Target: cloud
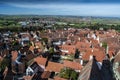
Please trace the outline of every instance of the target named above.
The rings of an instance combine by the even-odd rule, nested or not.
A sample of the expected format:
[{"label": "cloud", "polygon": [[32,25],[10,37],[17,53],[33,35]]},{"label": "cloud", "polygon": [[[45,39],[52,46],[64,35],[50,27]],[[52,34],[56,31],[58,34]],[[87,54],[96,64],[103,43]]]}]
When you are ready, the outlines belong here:
[{"label": "cloud", "polygon": [[120,0],[0,0],[0,2],[9,3],[9,2],[16,3],[120,3]]},{"label": "cloud", "polygon": [[9,3],[10,7],[11,6],[22,8],[34,10],[34,9],[41,10],[41,9],[49,15],[50,14],[54,14],[58,15],[56,14],[60,15],[62,14],[69,15],[83,15],[87,16],[85,15],[90,16],[120,16],[120,11],[117,10],[120,10],[120,5],[118,4],[19,4]]},{"label": "cloud", "polygon": [[[112,4],[107,4],[103,3],[105,4],[99,3],[100,4],[96,3],[98,4],[94,3],[36,3],[38,4],[32,3],[14,3],[11,2],[3,4],[5,6],[2,6],[1,4],[0,9],[0,14],[1,12],[4,13],[19,14],[36,14],[40,15],[38,14],[53,15],[73,15],[88,16],[110,16],[117,17],[119,16],[120,18],[120,4],[116,4],[110,3]],[[4,10],[3,8],[4,7]]]}]

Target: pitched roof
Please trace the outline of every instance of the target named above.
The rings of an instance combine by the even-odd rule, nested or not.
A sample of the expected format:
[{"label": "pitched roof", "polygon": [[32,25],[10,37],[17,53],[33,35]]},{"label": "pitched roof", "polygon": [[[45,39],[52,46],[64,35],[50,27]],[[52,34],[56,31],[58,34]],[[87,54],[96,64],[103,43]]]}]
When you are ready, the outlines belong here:
[{"label": "pitched roof", "polygon": [[64,60],[64,63],[63,63],[65,67],[71,68],[77,70],[81,70],[82,69],[82,65],[81,65],[78,63],[70,61]]},{"label": "pitched roof", "polygon": [[[105,57],[105,55],[104,51],[98,50],[100,49],[87,49],[85,53],[84,53],[82,57],[84,61],[85,60],[89,60],[90,56],[91,55],[95,56],[97,61],[102,62],[102,61]],[[91,51],[93,50],[93,52]]]},{"label": "pitched roof", "polygon": [[63,50],[67,50],[68,52],[66,53],[70,54],[74,54],[76,49],[75,45],[62,45],[61,48]]},{"label": "pitched roof", "polygon": [[96,63],[96,60],[92,59],[93,60],[89,61],[81,71],[79,76],[78,80],[102,80],[102,79],[99,68],[98,67]]},{"label": "pitched roof", "polygon": [[46,64],[47,58],[44,58],[39,56],[35,58],[34,57],[34,61],[38,63],[37,64],[45,66]]},{"label": "pitched roof", "polygon": [[59,63],[52,62],[48,62],[48,66],[46,68],[47,72],[48,71],[60,72],[60,70],[64,67],[63,64]]},{"label": "pitched roof", "polygon": [[81,42],[77,42],[75,46],[78,48],[89,48],[90,47],[90,43]]},{"label": "pitched roof", "polygon": [[45,79],[43,78],[49,78],[51,74],[52,73],[48,71],[44,71],[41,76],[41,78]]}]

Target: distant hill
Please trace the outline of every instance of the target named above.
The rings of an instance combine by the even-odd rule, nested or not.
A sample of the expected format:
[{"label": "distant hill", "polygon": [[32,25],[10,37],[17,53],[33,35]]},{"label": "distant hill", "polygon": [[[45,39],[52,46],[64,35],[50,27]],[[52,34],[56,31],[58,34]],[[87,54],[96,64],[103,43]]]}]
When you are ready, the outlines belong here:
[{"label": "distant hill", "polygon": [[36,19],[40,19],[49,20],[50,21],[51,20],[56,21],[60,21],[73,23],[76,22],[74,23],[79,23],[83,22],[88,23],[88,22],[91,23],[95,24],[93,23],[107,24],[120,24],[120,18],[118,17],[107,17],[93,16],[79,16],[65,15],[31,15],[33,14],[27,15],[12,15],[0,14],[0,18],[11,19],[20,19],[18,18],[22,19],[20,18],[25,19],[23,18],[27,19],[25,18],[30,19],[30,18],[34,19],[32,18]]}]

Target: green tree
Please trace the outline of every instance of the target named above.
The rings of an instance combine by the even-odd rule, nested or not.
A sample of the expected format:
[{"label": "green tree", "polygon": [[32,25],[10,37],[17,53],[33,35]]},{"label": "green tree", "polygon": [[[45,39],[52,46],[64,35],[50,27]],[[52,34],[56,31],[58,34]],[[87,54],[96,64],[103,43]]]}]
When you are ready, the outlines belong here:
[{"label": "green tree", "polygon": [[60,74],[60,77],[67,79],[71,78],[70,77],[70,69],[66,68],[65,68],[61,70],[59,76]]},{"label": "green tree", "polygon": [[73,70],[74,69],[68,68],[64,68],[60,71],[59,76],[66,79],[75,80],[77,80],[78,76],[78,73]]},{"label": "green tree", "polygon": [[72,80],[77,80],[78,75],[75,71],[71,71],[70,78]]},{"label": "green tree", "polygon": [[107,44],[108,43],[104,42],[102,43],[102,47],[104,47],[106,49],[107,48]]},{"label": "green tree", "polygon": [[52,47],[49,48],[49,53],[52,54],[54,53],[54,48]]}]

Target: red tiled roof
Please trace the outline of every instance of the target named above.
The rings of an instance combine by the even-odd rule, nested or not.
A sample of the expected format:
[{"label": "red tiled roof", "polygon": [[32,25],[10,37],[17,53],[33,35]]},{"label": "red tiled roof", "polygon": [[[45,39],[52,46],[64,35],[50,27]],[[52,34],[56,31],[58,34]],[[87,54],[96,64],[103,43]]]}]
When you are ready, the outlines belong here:
[{"label": "red tiled roof", "polygon": [[78,63],[70,61],[64,60],[64,66],[70,68],[77,70],[81,70],[82,68],[82,66]]},{"label": "red tiled roof", "polygon": [[76,49],[75,45],[62,45],[61,48],[63,50],[68,50],[68,54],[74,54]]},{"label": "red tiled roof", "polygon": [[51,74],[52,73],[48,71],[44,71],[41,76],[41,78],[49,78]]},{"label": "red tiled roof", "polygon": [[111,58],[114,54],[115,56],[115,51],[112,50],[108,52],[108,53],[110,57]]},{"label": "red tiled roof", "polygon": [[93,44],[98,44],[98,40],[92,38],[91,41]]},{"label": "red tiled roof", "polygon": [[75,48],[89,48],[90,47],[90,43],[81,42],[77,42],[75,46],[77,47]]},{"label": "red tiled roof", "polygon": [[91,50],[87,50],[85,53],[85,55],[84,53],[82,57],[84,61],[85,60],[89,60],[90,55],[91,55],[95,56],[97,61],[100,62],[98,61],[103,62],[101,61],[105,58],[105,54],[104,51],[101,51],[97,49],[93,49],[93,53],[92,50],[91,48]]},{"label": "red tiled roof", "polygon": [[47,59],[42,57],[38,57],[34,58],[34,61],[38,63],[36,64],[43,65],[45,66]]},{"label": "red tiled roof", "polygon": [[48,71],[60,72],[60,70],[64,67],[63,64],[59,63],[52,62],[48,62],[48,66],[46,68],[47,72]]}]

